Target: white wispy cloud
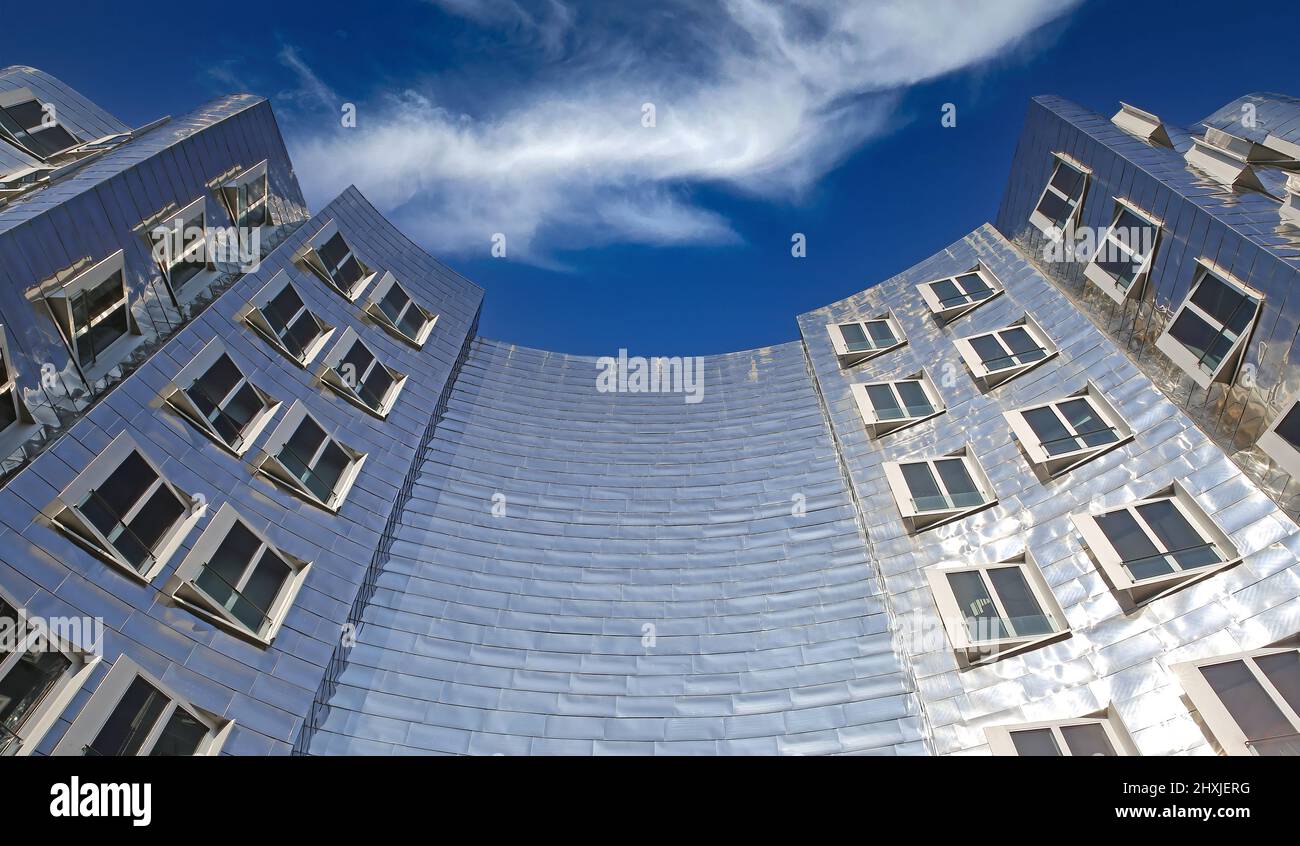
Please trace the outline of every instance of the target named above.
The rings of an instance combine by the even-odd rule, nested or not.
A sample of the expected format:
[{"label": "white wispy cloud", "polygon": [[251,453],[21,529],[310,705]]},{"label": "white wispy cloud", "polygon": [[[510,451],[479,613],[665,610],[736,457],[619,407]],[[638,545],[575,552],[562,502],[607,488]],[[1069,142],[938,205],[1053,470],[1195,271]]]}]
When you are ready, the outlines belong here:
[{"label": "white wispy cloud", "polygon": [[[493,90],[487,63],[471,109],[450,110],[427,90],[401,90],[358,105],[356,128],[338,128],[338,99],[290,46],[279,57],[299,78],[298,107],[314,102],[333,108],[329,130],[299,121],[291,136],[300,175],[316,208],[351,183],[432,249],[451,255],[487,251],[493,233],[506,234],[510,256],[543,263],[563,249],[613,242],[656,244],[719,243],[737,238],[727,219],[695,202],[691,189],[706,185],[782,200],[796,199],[851,152],[893,127],[899,93],[914,84],[993,59],[1074,5],[1074,0],[885,0],[849,4],[827,0],[728,0],[721,5],[671,4],[654,12],[518,0],[430,0],[500,37],[538,48],[533,81],[507,91]],[[656,104],[656,126],[642,126],[644,102]]]}]

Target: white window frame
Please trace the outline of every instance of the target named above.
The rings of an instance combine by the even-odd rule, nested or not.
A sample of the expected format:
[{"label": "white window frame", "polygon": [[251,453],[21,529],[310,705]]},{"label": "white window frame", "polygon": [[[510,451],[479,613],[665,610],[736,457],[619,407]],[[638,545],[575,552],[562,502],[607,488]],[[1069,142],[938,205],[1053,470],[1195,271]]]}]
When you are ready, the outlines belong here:
[{"label": "white window frame", "polygon": [[1233,718],[1200,670],[1207,666],[1242,661],[1282,713],[1292,724],[1297,735],[1300,735],[1300,714],[1290,707],[1254,661],[1257,657],[1297,651],[1296,646],[1251,650],[1223,656],[1208,657],[1173,665],[1172,669],[1180,681],[1184,691],[1211,734],[1211,738],[1225,754],[1233,756],[1249,756],[1258,755],[1243,731]]},{"label": "white window frame", "polygon": [[[184,491],[169,481],[159,466],[128,432],[122,432],[73,479],[40,513],[49,525],[89,552],[139,582],[147,584],[160,573],[206,510],[206,499]],[[145,571],[137,571],[82,512],[80,506],[91,491],[102,485],[132,453],[138,453],[158,478],[121,517],[123,523],[129,521],[159,488],[165,488],[186,507],[171,530],[161,537],[151,565]]]},{"label": "white window frame", "polygon": [[1056,745],[1062,757],[1075,757],[1061,730],[1072,726],[1097,725],[1102,727],[1117,757],[1136,756],[1140,754],[1119,717],[1109,708],[1097,715],[1027,723],[990,726],[984,729],[992,755],[1020,757],[1012,736],[1017,733],[1047,729],[1051,731]]},{"label": "white window frame", "polygon": [[7,341],[7,333],[4,325],[0,323],[0,358],[4,365],[0,370],[0,402],[10,403],[14,410],[14,422],[0,431],[0,445],[8,443],[14,432],[23,430],[35,422],[22,396],[17,382],[18,374]]},{"label": "white window frame", "polygon": [[[924,571],[950,643],[964,669],[976,667],[1018,654],[1070,636],[1071,631],[1067,618],[1031,553],[1027,552],[1006,560],[984,564],[942,564],[927,568]],[[1010,619],[986,572],[1018,566],[1042,612],[1054,629],[1048,633],[984,640],[973,640],[948,578],[949,574],[964,572],[980,572],[990,597],[1002,620]]]},{"label": "white window frame", "polygon": [[[1093,382],[1089,380],[1084,388],[1065,397],[1004,412],[1004,416],[1027,459],[1039,475],[1045,479],[1057,477],[1126,444],[1134,438],[1132,431],[1120,414]],[[1081,445],[1072,450],[1054,455],[1049,454],[1025,416],[1027,412],[1043,409],[1051,409],[1063,427],[1077,439],[1082,434],[1071,425],[1060,411],[1059,406],[1078,400],[1085,400],[1096,414],[1116,435],[1116,441],[1098,446]]]},{"label": "white window frame", "polygon": [[[1191,378],[1200,388],[1207,389],[1214,382],[1233,382],[1240,361],[1262,313],[1265,297],[1263,293],[1253,288],[1207,259],[1198,257],[1196,274],[1185,298],[1163,329],[1156,342],[1156,347]],[[1218,326],[1221,332],[1224,327],[1219,321],[1192,303],[1192,296],[1208,275],[1216,277],[1219,282],[1256,301],[1255,313],[1243,331],[1235,340],[1214,371],[1207,374],[1201,367],[1198,358],[1170,333],[1173,327],[1187,309],[1211,327]]]},{"label": "white window frame", "polygon": [[[69,662],[69,667],[50,688],[14,733],[17,744],[16,749],[6,751],[6,756],[24,757],[32,754],[50,729],[91,675],[100,660],[95,652],[102,644],[74,644],[57,636],[46,627],[29,625],[29,630],[18,643],[16,649],[8,655],[0,655],[0,680],[20,661],[23,655],[43,638],[49,643],[43,648],[58,650]],[[18,613],[20,620],[34,619],[19,602],[5,590],[0,589],[0,597]],[[4,748],[5,738],[0,737],[0,748]]]},{"label": "white window frame", "polygon": [[[131,300],[125,272],[124,251],[119,249],[108,257],[87,268],[45,294],[45,301],[60,329],[74,364],[87,380],[95,380],[115,368],[142,339],[141,334],[131,309]],[[78,352],[79,337],[120,307],[126,310],[127,331],[98,354],[95,362],[87,367],[81,364]],[[122,282],[122,296],[111,307],[92,318],[86,327],[76,327],[72,299],[83,292],[95,288],[120,273]]]},{"label": "white window frame", "polygon": [[[995,505],[998,501],[994,487],[978,461],[968,446],[954,452],[936,457],[920,456],[900,461],[886,461],[883,465],[887,481],[909,534],[914,534],[955,521]],[[902,470],[903,465],[927,464],[933,478],[946,495],[948,494],[940,477],[935,468],[935,462],[959,457],[964,462],[966,470],[982,497],[982,503],[969,506],[957,506],[941,509],[918,510]]]},{"label": "white window frame", "polygon": [[[347,327],[317,367],[316,375],[319,380],[349,402],[366,412],[380,419],[386,419],[406,383],[408,376],[385,365],[374,351],[362,341],[360,337],[351,327]],[[372,363],[365,374],[356,374],[357,383],[363,382],[368,374],[376,367],[382,368],[388,372],[393,380],[378,409],[369,406],[347,382],[337,368],[342,359],[352,350],[354,344],[360,344],[372,357]]]},{"label": "white window frame", "polygon": [[[997,277],[984,262],[979,261],[974,268],[952,275],[933,280],[917,286],[919,292],[934,317],[942,326],[950,323],[981,306],[996,299],[1003,294],[1005,289]],[[962,291],[964,296],[970,296],[958,279],[971,274],[977,274],[992,293],[987,298],[955,304],[943,304],[933,286],[943,282],[949,282]]]},{"label": "white window frame", "polygon": [[[1133,203],[1121,197],[1115,197],[1116,209],[1110,225],[1097,245],[1096,251],[1084,269],[1084,276],[1119,306],[1125,304],[1129,298],[1137,294],[1140,298],[1145,290],[1163,231],[1163,222]],[[1149,251],[1143,256],[1135,250],[1134,246],[1115,234],[1120,218],[1126,211],[1144,222],[1154,231]],[[1098,257],[1114,253],[1142,259],[1131,283],[1127,288],[1121,288],[1116,279],[1098,264]]]},{"label": "white window frame", "polygon": [[[1092,173],[1092,169],[1063,152],[1057,151],[1052,153],[1053,159],[1053,168],[1033,208],[1029,220],[1032,225],[1049,238],[1057,239],[1072,230],[1079,220],[1086,198]],[[1068,167],[1079,173],[1082,178],[1079,196],[1064,224],[1059,227],[1038,210],[1049,191],[1067,202],[1071,199],[1062,193],[1051,184],[1061,167]]]},{"label": "white window frame", "polygon": [[149,756],[160,737],[162,731],[177,709],[184,711],[209,730],[194,754],[195,757],[218,755],[231,732],[235,721],[223,718],[192,704],[124,654],[118,658],[54,749],[52,754],[56,756],[81,756],[94,741],[133,683],[139,677],[169,700],[169,704],[161,711],[136,755],[141,757]]},{"label": "white window frame", "polygon": [[1282,413],[1278,414],[1268,428],[1260,437],[1257,443],[1261,450],[1283,470],[1294,477],[1300,476],[1300,446],[1293,445],[1276,431],[1287,416],[1293,413],[1300,414],[1300,400],[1293,399]]},{"label": "white window frame", "polygon": [[[314,312],[298,286],[294,285],[288,274],[281,269],[250,300],[236,315],[288,359],[299,367],[306,368],[329,341],[335,329],[333,325],[327,323]],[[301,358],[293,354],[279,338],[262,311],[285,287],[292,287],[303,303],[303,307],[322,330],[304,350]]]},{"label": "white window frame", "polygon": [[[418,349],[423,348],[439,317],[416,302],[406,287],[400,284],[391,272],[385,271],[369,295],[365,309],[365,313],[394,337]],[[395,284],[408,297],[408,305],[403,310],[403,316],[409,308],[416,308],[425,320],[421,330],[416,337],[409,336],[403,331],[384,313],[379,304]]]},{"label": "white window frame", "polygon": [[[865,383],[852,384],[850,388],[869,435],[875,439],[901,430],[941,415],[947,410],[938,389],[923,368],[916,373],[900,379]],[[884,419],[880,418],[868,392],[869,387],[884,386],[888,387],[901,408],[905,408],[896,385],[903,382],[916,382],[925,394],[933,410],[929,413],[921,416],[912,416],[895,419]]]},{"label": "white window frame", "polygon": [[[989,391],[1022,374],[1041,366],[1059,355],[1059,347],[1027,312],[1022,318],[1011,324],[974,335],[954,339],[953,344],[981,390]],[[1006,352],[1010,350],[1001,337],[1001,333],[1018,328],[1024,329],[1045,353],[1041,359],[1027,363],[1013,364],[992,371],[987,367],[972,344],[973,340],[993,335]]]},{"label": "white window frame", "polygon": [[[367,455],[350,448],[339,440],[331,430],[312,415],[305,404],[299,399],[287,410],[259,450],[253,462],[255,470],[287,490],[311,503],[336,513],[345,501],[365,462]],[[284,445],[295,434],[302,423],[309,420],[325,433],[325,439],[311,460],[312,465],[318,460],[326,446],[331,443],[340,448],[351,462],[340,476],[329,499],[321,500],[308,488],[279,460],[278,455]]]},{"label": "white window frame", "polygon": [[[222,182],[217,188],[217,196],[229,215],[232,225],[242,230],[241,217],[260,205],[265,209],[263,226],[271,226],[269,200],[268,160],[263,160],[233,178]],[[240,191],[258,180],[262,181],[264,188],[262,198],[241,212],[237,205],[237,199],[241,196]],[[230,192],[234,192],[236,202],[232,202]]]},{"label": "white window frame", "polygon": [[[826,328],[836,355],[842,367],[852,367],[907,345],[907,339],[898,321],[890,309],[875,316],[826,324]],[[864,327],[864,334],[870,339],[870,334],[865,328],[867,323],[885,322],[896,342],[892,345],[863,351],[850,351],[840,330],[841,326],[859,325]]]},{"label": "white window frame", "polygon": [[[336,221],[330,220],[314,235],[306,243],[297,254],[297,260],[310,270],[330,288],[341,295],[350,302],[356,302],[368,286],[376,277],[376,271],[360,257],[351,243],[340,231]],[[362,274],[351,290],[346,290],[338,285],[328,272],[318,250],[336,235],[342,236],[348,251],[344,258],[350,257],[356,259],[362,270]]]},{"label": "white window frame", "polygon": [[[1071,515],[1071,519],[1082,538],[1084,545],[1100,566],[1103,574],[1114,589],[1126,595],[1135,606],[1148,603],[1189,585],[1201,581],[1240,563],[1243,554],[1182,485],[1176,482],[1152,494],[1124,505],[1106,508],[1096,514],[1081,513]],[[1163,553],[1170,553],[1137,512],[1137,506],[1168,499],[1184,519],[1193,527],[1204,543],[1214,544],[1222,562],[1188,570],[1175,569],[1172,573],[1136,580],[1125,567],[1120,554],[1114,547],[1097,521],[1097,517],[1128,510],[1154,547]]]},{"label": "white window frame", "polygon": [[[279,631],[311,568],[311,564],[282,550],[246,520],[228,502],[223,504],[204,530],[189,553],[165,583],[165,592],[179,604],[233,634],[262,646],[270,645]],[[289,566],[290,573],[267,614],[268,620],[263,631],[254,631],[241,622],[202,589],[196,581],[207,563],[236,522],[243,524],[262,544],[255,555],[258,559],[264,550],[269,549]],[[236,588],[241,589],[252,571],[251,558],[244,566],[244,574]]]},{"label": "white window frame", "polygon": [[[161,274],[174,302],[185,302],[191,300],[207,287],[215,268],[211,258],[209,240],[206,198],[200,197],[175,213],[165,217],[163,222],[149,230],[151,253],[157,260]],[[203,268],[179,288],[173,282],[173,272],[178,265],[192,261],[195,255],[201,253],[203,257]],[[196,220],[204,235],[178,255],[171,255],[173,245],[179,239],[183,244],[183,233],[194,225]]]},{"label": "white window frame", "polygon": [[[259,436],[282,403],[250,381],[244,368],[219,339],[213,339],[206,344],[194,358],[179,371],[163,390],[161,396],[170,407],[221,447],[237,456],[242,456]],[[220,398],[219,406],[224,407],[225,403],[245,384],[250,385],[264,404],[263,411],[249,421],[246,431],[236,443],[228,443],[211,424],[187,393],[188,389],[211,369],[223,355],[231,359],[243,377],[227,396]]]}]

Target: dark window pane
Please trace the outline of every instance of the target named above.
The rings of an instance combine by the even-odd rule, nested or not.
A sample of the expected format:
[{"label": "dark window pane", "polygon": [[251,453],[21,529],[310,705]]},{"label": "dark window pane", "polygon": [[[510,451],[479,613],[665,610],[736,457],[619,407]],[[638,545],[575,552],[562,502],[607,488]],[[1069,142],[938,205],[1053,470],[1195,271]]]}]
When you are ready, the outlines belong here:
[{"label": "dark window pane", "polygon": [[1212,545],[1205,542],[1193,526],[1187,521],[1170,500],[1165,499],[1138,506],[1136,510],[1148,526],[1169,552],[1170,557],[1186,570],[1218,563],[1222,560]]},{"label": "dark window pane", "polygon": [[1300,714],[1300,652],[1292,650],[1285,652],[1258,657],[1254,660],[1267,679],[1275,686],[1285,702],[1296,712]]},{"label": "dark window pane", "polygon": [[884,420],[895,420],[906,416],[899,404],[892,390],[886,385],[867,385],[866,391],[878,418]]},{"label": "dark window pane", "polygon": [[935,461],[935,468],[954,506],[967,507],[982,504],[983,498],[970,475],[964,460],[956,458]]},{"label": "dark window pane", "polygon": [[1063,163],[1058,162],[1055,172],[1051,181],[1052,186],[1068,197],[1075,198],[1081,193],[1084,177],[1082,173]]},{"label": "dark window pane", "polygon": [[1244,328],[1254,313],[1256,302],[1210,273],[1205,273],[1191,296],[1191,302],[1231,330],[1235,336]]},{"label": "dark window pane", "polygon": [[1062,227],[1073,212],[1074,206],[1051,191],[1049,191],[1043,195],[1037,210],[1051,222],[1058,227]]},{"label": "dark window pane", "polygon": [[137,676],[128,688],[90,746],[90,751],[94,754],[106,756],[132,756],[138,753],[168,702],[164,695],[141,677]]},{"label": "dark window pane", "polygon": [[314,341],[321,331],[320,326],[314,317],[308,312],[303,312],[299,318],[290,326],[283,337],[289,349],[301,357],[308,346]]},{"label": "dark window pane", "polygon": [[320,499],[327,502],[331,499],[338,485],[340,477],[350,462],[346,454],[335,442],[331,441],[326,445],[311,472],[304,481],[308,488]]},{"label": "dark window pane", "polygon": [[337,268],[350,251],[348,246],[341,233],[336,233],[319,248],[318,254],[328,270],[332,271]]},{"label": "dark window pane", "polygon": [[1077,438],[1073,437],[1057,415],[1051,408],[1040,408],[1024,411],[1022,415],[1038,439],[1039,444],[1050,457],[1081,449],[1082,445]]},{"label": "dark window pane", "polygon": [[364,402],[376,410],[380,410],[386,396],[394,381],[389,371],[381,365],[376,365],[360,386],[359,393]]},{"label": "dark window pane", "polygon": [[1064,726],[1060,729],[1066,744],[1073,756],[1116,756],[1115,751],[1102,725],[1095,723],[1080,725]]},{"label": "dark window pane", "polygon": [[1262,740],[1294,734],[1296,730],[1259,683],[1242,659],[1200,667],[1201,672],[1233,719],[1249,740]]},{"label": "dark window pane", "polygon": [[160,734],[150,754],[152,756],[193,756],[208,733],[208,728],[183,708],[177,707]]},{"label": "dark window pane", "polygon": [[1060,756],[1061,752],[1058,748],[1054,737],[1050,729],[1031,729],[1033,730],[1012,731],[1010,735],[1019,756],[1029,757],[1038,756]]},{"label": "dark window pane", "polygon": [[1142,530],[1136,519],[1126,509],[1098,516],[1095,520],[1119,556],[1124,566],[1136,581],[1172,573],[1173,567]]},{"label": "dark window pane", "polygon": [[982,575],[977,571],[965,571],[946,574],[958,607],[966,624],[969,638],[976,643],[1000,639],[1008,636],[1008,632],[990,595]]},{"label": "dark window pane", "polygon": [[865,325],[875,347],[882,348],[894,345],[897,341],[888,323],[883,321],[872,321]]},{"label": "dark window pane", "polygon": [[932,284],[932,290],[939,302],[941,308],[948,308],[961,305],[968,302],[968,297],[958,289],[956,285],[950,280],[942,280]]},{"label": "dark window pane", "polygon": [[14,390],[9,390],[0,395],[0,430],[4,430],[17,421],[18,415]]},{"label": "dark window pane", "polygon": [[1053,629],[1051,622],[1043,611],[1032,592],[1025,576],[1020,567],[1005,567],[988,570],[988,576],[1008,616],[1009,629],[1014,636],[1028,636],[1052,633]]},{"label": "dark window pane", "polygon": [[[44,699],[59,677],[70,668],[72,662],[60,653],[46,648],[26,652],[0,680],[0,727],[13,732],[18,730]],[[0,750],[5,743],[4,736],[0,732]]]},{"label": "dark window pane", "polygon": [[1014,361],[1007,357],[1006,351],[998,341],[996,335],[985,335],[970,339],[970,343],[983,364],[990,370],[1002,369],[1013,365]]},{"label": "dark window pane", "polygon": [[897,383],[896,388],[901,398],[908,417],[917,417],[927,415],[935,411],[920,382],[906,381]]},{"label": "dark window pane", "polygon": [[1089,401],[1081,398],[1066,401],[1059,404],[1058,408],[1080,437],[1073,443],[1079,448],[1086,447],[1099,447],[1118,441],[1118,435],[1096,412]]},{"label": "dark window pane", "polygon": [[966,300],[977,301],[985,299],[992,295],[993,291],[978,273],[969,273],[958,277],[958,282],[966,293]]},{"label": "dark window pane", "polygon": [[1289,410],[1275,429],[1276,433],[1294,447],[1300,450],[1300,403],[1295,403]]},{"label": "dark window pane", "polygon": [[420,309],[412,305],[406,312],[402,319],[397,323],[398,327],[404,334],[413,339],[418,338],[426,323],[426,317]]},{"label": "dark window pane", "polygon": [[923,463],[900,464],[900,471],[906,483],[915,507],[918,511],[935,510],[946,507],[947,500],[943,495],[928,465]]},{"label": "dark window pane", "polygon": [[398,284],[394,283],[379,303],[380,310],[396,324],[410,299]]},{"label": "dark window pane", "polygon": [[263,554],[243,591],[244,597],[252,608],[258,612],[257,617],[243,620],[256,631],[260,629],[262,619],[269,613],[274,602],[291,573],[290,567],[277,555],[267,548]]},{"label": "dark window pane", "polygon": [[1035,339],[1025,328],[1015,327],[1003,331],[999,333],[1002,340],[1014,357],[1014,363],[1021,364],[1029,363],[1045,357],[1046,353]]}]

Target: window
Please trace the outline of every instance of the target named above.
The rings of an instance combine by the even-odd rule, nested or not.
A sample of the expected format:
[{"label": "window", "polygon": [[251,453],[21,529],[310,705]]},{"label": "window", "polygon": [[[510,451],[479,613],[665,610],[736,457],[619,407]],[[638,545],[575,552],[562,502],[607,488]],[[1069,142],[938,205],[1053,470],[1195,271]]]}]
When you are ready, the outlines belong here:
[{"label": "window", "polygon": [[391,273],[385,272],[372,292],[365,312],[394,336],[419,348],[424,344],[433,328],[437,317],[413,301]]},{"label": "window", "polygon": [[188,294],[197,292],[202,286],[188,284],[207,271],[212,270],[207,242],[206,200],[199,199],[179,211],[164,224],[152,229],[153,252],[174,299],[183,291]]},{"label": "window", "polygon": [[1004,413],[1025,455],[1038,473],[1045,478],[1057,476],[1107,452],[1132,439],[1132,432],[1096,386],[1089,382],[1084,389],[1067,398]]},{"label": "window", "polygon": [[232,721],[222,719],[189,703],[124,655],[115,663],[54,750],[54,755],[121,756],[208,756],[218,754],[233,725]]},{"label": "window", "polygon": [[64,284],[46,292],[45,300],[61,330],[71,354],[88,379],[100,376],[123,359],[140,336],[130,313],[127,288],[125,283],[123,251],[119,251],[85,270]]},{"label": "window", "polygon": [[965,273],[923,284],[917,287],[929,308],[940,323],[951,322],[1001,294],[1003,289],[996,276],[981,263],[973,269]]},{"label": "window", "polygon": [[256,438],[279,406],[278,402],[250,382],[219,340],[213,340],[206,345],[195,358],[179,372],[162,394],[169,405],[216,442],[241,456]]},{"label": "window", "polygon": [[263,161],[219,187],[218,194],[234,225],[241,228],[257,228],[269,223],[267,162]]},{"label": "window", "polygon": [[274,276],[241,312],[240,316],[261,335],[295,363],[305,367],[323,347],[334,329],[311,312],[288,277],[281,271]]},{"label": "window", "polygon": [[1138,753],[1118,717],[1106,712],[1097,716],[1014,725],[986,727],[985,733],[993,754],[1001,756],[1134,756]]},{"label": "window", "polygon": [[17,373],[13,366],[7,343],[7,337],[4,326],[0,324],[0,436],[10,431],[11,427],[34,422],[21,396],[17,383]]},{"label": "window", "polygon": [[314,236],[307,243],[298,258],[332,288],[351,301],[355,301],[375,274],[355,254],[334,221],[330,221]]},{"label": "window", "polygon": [[1231,382],[1235,377],[1236,367],[1261,307],[1264,296],[1200,259],[1200,266],[1197,278],[1190,292],[1155,345],[1203,389],[1217,381]]},{"label": "window", "polygon": [[853,366],[902,346],[907,341],[893,315],[887,312],[869,320],[826,325],[833,347],[842,366]]},{"label": "window", "polygon": [[925,372],[921,371],[902,380],[852,385],[851,389],[869,433],[874,437],[879,437],[929,419],[943,412],[944,406],[936,388]]},{"label": "window", "polygon": [[1057,346],[1027,313],[1019,322],[995,331],[971,337],[954,339],[954,345],[982,390],[990,390],[1016,376],[1035,368],[1058,354]]},{"label": "window", "polygon": [[1097,561],[1113,588],[1124,593],[1134,604],[1152,601],[1194,581],[1207,577],[1240,561],[1240,552],[1180,485],[1175,484],[1148,498],[1095,515],[1079,514],[1071,517],[1086,547]]},{"label": "window", "polygon": [[0,596],[0,757],[29,755],[89,674],[94,662],[94,656],[50,636],[43,626],[32,621],[4,596]]},{"label": "window", "polygon": [[227,502],[219,510],[167,584],[167,592],[179,602],[237,634],[247,636],[264,645],[274,639],[310,568],[310,564],[280,550],[239,516]]},{"label": "window", "polygon": [[48,160],[80,144],[80,140],[55,120],[56,115],[51,108],[40,102],[29,88],[20,88],[0,93],[0,133],[12,144],[19,147],[39,159]]},{"label": "window", "polygon": [[1056,160],[1052,175],[1029,219],[1032,224],[1050,237],[1058,237],[1060,233],[1072,228],[1077,221],[1085,193],[1089,169],[1059,152],[1054,154]]},{"label": "window", "polygon": [[1300,755],[1300,649],[1291,647],[1269,649],[1184,663],[1173,667],[1183,685],[1184,690],[1222,751],[1230,755],[1289,756]]},{"label": "window", "polygon": [[938,566],[925,571],[949,639],[964,666],[976,666],[1068,636],[1069,629],[1065,616],[1032,557],[1026,554],[1014,559],[984,566]]},{"label": "window", "polygon": [[318,372],[320,379],[346,399],[381,418],[386,417],[404,386],[407,376],[384,366],[349,326],[343,333],[332,349],[324,358]]},{"label": "window", "polygon": [[885,462],[884,466],[887,479],[909,532],[916,533],[966,516],[996,503],[993,487],[977,461],[965,447],[956,453],[941,458],[896,462]]},{"label": "window", "polygon": [[1160,227],[1150,216],[1123,200],[1117,199],[1117,211],[1111,225],[1098,245],[1097,250],[1084,271],[1085,277],[1118,304],[1123,304],[1131,294],[1140,293],[1144,288],[1153,260]]},{"label": "window", "polygon": [[53,525],[80,545],[137,578],[147,581],[158,573],[203,512],[201,503],[168,482],[159,469],[140,449],[130,434],[123,432],[76,477],[41,514]]},{"label": "window", "polygon": [[260,471],[295,493],[316,504],[335,511],[342,504],[364,461],[365,455],[347,447],[328,434],[301,402],[295,402],[261,448],[261,457],[256,463]]},{"label": "window", "polygon": [[1259,439],[1259,447],[1284,470],[1292,476],[1300,476],[1300,402],[1293,402],[1289,409],[1278,417]]}]

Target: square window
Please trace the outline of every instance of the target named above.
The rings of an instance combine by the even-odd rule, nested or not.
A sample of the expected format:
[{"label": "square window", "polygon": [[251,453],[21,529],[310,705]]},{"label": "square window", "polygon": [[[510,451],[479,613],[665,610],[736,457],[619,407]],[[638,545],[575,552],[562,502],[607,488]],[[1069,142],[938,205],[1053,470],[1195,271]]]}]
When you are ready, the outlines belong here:
[{"label": "square window", "polygon": [[1052,175],[1030,217],[1030,222],[1049,237],[1058,238],[1077,223],[1082,206],[1090,170],[1062,153],[1054,153],[1055,163]]},{"label": "square window", "polygon": [[288,358],[300,367],[305,367],[325,345],[335,329],[310,311],[297,289],[281,270],[260,290],[240,313],[240,317]]},{"label": "square window", "polygon": [[1063,612],[1031,556],[1027,554],[994,564],[977,566],[937,566],[925,571],[947,634],[963,667],[973,667],[1041,646],[1069,635],[1069,627]]},{"label": "square window", "polygon": [[906,339],[897,321],[891,313],[887,312],[872,319],[827,325],[833,348],[842,366],[847,367],[856,365],[903,346]]},{"label": "square window", "polygon": [[279,402],[250,382],[222,343],[215,339],[207,344],[194,359],[181,370],[162,393],[166,402],[210,438],[237,455],[242,455],[261,432],[279,406]]},{"label": "square window", "polygon": [[314,236],[307,242],[297,259],[309,268],[328,285],[351,302],[358,298],[374,276],[374,272],[358,258],[334,221],[330,221]]},{"label": "square window", "polygon": [[1277,417],[1271,425],[1261,436],[1258,442],[1260,448],[1286,472],[1295,477],[1300,475],[1300,402],[1293,401],[1289,408]]},{"label": "square window", "polygon": [[1089,381],[1083,390],[1063,399],[1004,413],[1022,450],[1036,472],[1044,480],[1058,476],[1131,440],[1132,432],[1119,414],[1095,385]]},{"label": "square window", "polygon": [[988,391],[1021,374],[1041,365],[1059,353],[1057,346],[1030,315],[1026,314],[1022,319],[1011,325],[991,332],[954,340],[954,345],[982,391]]},{"label": "square window", "polygon": [[208,244],[206,201],[200,198],[179,211],[150,232],[152,252],[174,301],[178,302],[190,300],[205,287],[203,283],[214,268]]},{"label": "square window", "polygon": [[264,160],[236,177],[222,184],[218,189],[218,194],[233,224],[240,229],[254,229],[269,224],[267,161]]},{"label": "square window", "polygon": [[920,285],[918,289],[933,315],[942,325],[951,322],[1000,295],[1004,290],[997,277],[980,262],[976,267],[967,272]]},{"label": "square window", "polygon": [[1071,518],[1082,537],[1085,546],[1097,561],[1110,584],[1134,605],[1152,601],[1240,562],[1241,556],[1236,547],[1182,487],[1176,483],[1148,498],[1094,515],[1078,514]]},{"label": "square window", "polygon": [[1154,218],[1126,201],[1116,199],[1117,210],[1111,225],[1099,242],[1097,250],[1084,270],[1085,277],[1118,304],[1124,304],[1130,296],[1142,293],[1148,278],[1161,228]]},{"label": "square window", "polygon": [[354,330],[349,327],[343,333],[317,369],[320,380],[349,401],[380,418],[385,418],[395,403],[408,377],[385,366],[361,340]]},{"label": "square window", "polygon": [[48,105],[40,102],[28,87],[0,92],[0,137],[34,157],[43,161],[55,158],[79,145],[81,141],[63,126],[51,119],[55,114]]},{"label": "square window", "polygon": [[72,481],[42,513],[43,517],[82,547],[137,579],[147,582],[159,573],[204,511],[202,502],[173,486],[128,433],[123,432]]},{"label": "square window", "polygon": [[438,317],[412,300],[390,271],[385,272],[369,296],[366,314],[374,320],[393,336],[417,348],[422,347],[435,325]]},{"label": "square window", "polygon": [[1262,305],[1263,295],[1201,259],[1197,278],[1190,292],[1158,339],[1155,345],[1201,387],[1206,389],[1215,382],[1233,382],[1236,370]]},{"label": "square window", "polygon": [[994,490],[982,468],[966,447],[956,453],[938,458],[884,463],[886,477],[908,531],[913,534],[959,519],[996,504]]},{"label": "square window", "polygon": [[853,384],[851,390],[869,433],[873,437],[880,437],[942,414],[945,408],[937,389],[924,370],[919,372],[899,381]]},{"label": "square window", "polygon": [[15,602],[0,593],[0,627],[13,641],[0,650],[0,757],[31,755],[42,738],[90,674],[97,660],[93,654],[74,644],[66,642],[50,633],[49,627],[31,623]]},{"label": "square window", "polygon": [[219,753],[234,723],[196,707],[123,655],[117,661],[73,722],[52,753],[58,756],[211,756]]},{"label": "square window", "polygon": [[1199,714],[1214,743],[1228,755],[1287,756],[1300,755],[1300,649],[1289,647],[1267,649],[1189,662],[1173,666],[1189,699]]},{"label": "square window", "polygon": [[232,632],[265,646],[272,642],[310,569],[310,564],[278,549],[263,535],[242,519],[230,504],[226,502],[218,511],[166,585],[166,591],[179,602]]},{"label": "square window", "polygon": [[66,282],[58,283],[44,291],[44,298],[81,373],[89,380],[100,378],[122,361],[141,338],[130,310],[124,271],[124,253],[120,251],[79,273]]},{"label": "square window", "polygon": [[333,511],[341,507],[367,456],[345,446],[329,434],[323,426],[308,412],[304,404],[296,402],[285,415],[262,447],[255,463],[258,469],[271,479],[312,503]]},{"label": "square window", "polygon": [[999,756],[1085,756],[1089,757],[1134,756],[1139,754],[1119,718],[1107,710],[1098,715],[1080,718],[988,727],[985,731],[992,753]]}]

